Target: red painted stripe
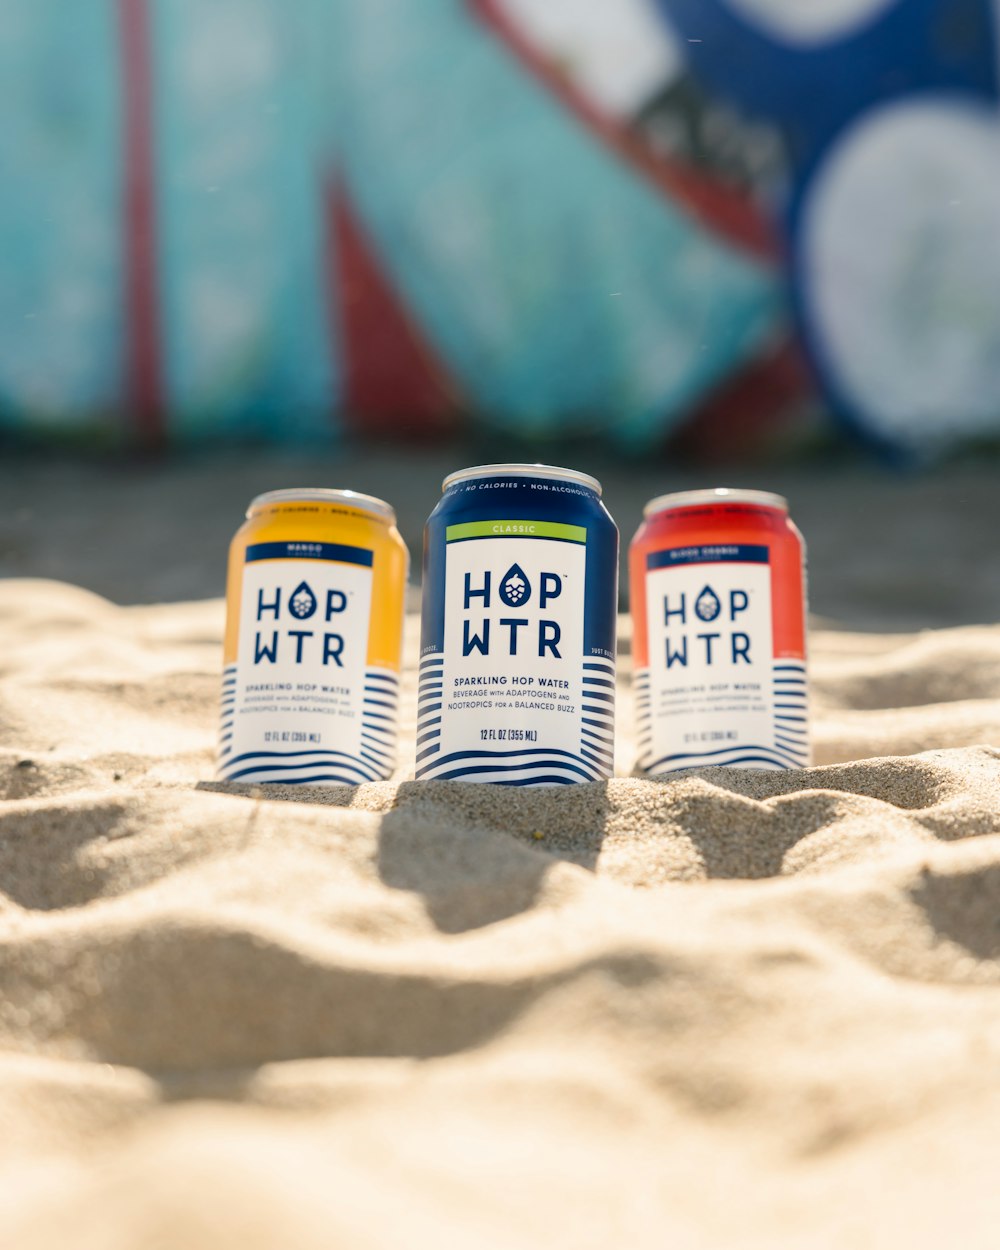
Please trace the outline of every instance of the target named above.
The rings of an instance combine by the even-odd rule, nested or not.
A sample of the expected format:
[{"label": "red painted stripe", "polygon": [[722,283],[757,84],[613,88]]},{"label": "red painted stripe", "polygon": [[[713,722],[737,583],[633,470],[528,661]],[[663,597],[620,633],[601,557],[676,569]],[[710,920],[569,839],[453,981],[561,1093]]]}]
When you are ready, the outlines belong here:
[{"label": "red painted stripe", "polygon": [[730,242],[760,258],[775,262],[778,255],[778,245],[773,232],[756,205],[744,194],[719,185],[696,170],[654,154],[638,136],[599,109],[529,41],[496,0],[465,0],[473,13],[496,33],[526,67],[572,114],[609,148],[670,200],[683,206],[703,225],[714,230]]},{"label": "red painted stripe", "polygon": [[801,422],[801,407],[816,391],[816,385],[801,347],[790,335],[726,379],[700,403],[684,426],[668,435],[672,450],[701,462],[734,462],[747,457],[759,456]]},{"label": "red painted stripe", "polygon": [[333,244],[330,262],[331,306],[337,310],[340,352],[343,363],[346,419],[365,435],[440,434],[453,430],[460,405],[458,388],[444,364],[409,313],[381,265],[375,247],[365,233],[345,187],[338,185],[329,191],[330,236]]},{"label": "red painted stripe", "polygon": [[164,442],[165,433],[160,336],[153,129],[152,78],[147,0],[118,0],[124,103],[124,270],[127,353],[126,402],[139,439],[146,447],[158,447]]}]

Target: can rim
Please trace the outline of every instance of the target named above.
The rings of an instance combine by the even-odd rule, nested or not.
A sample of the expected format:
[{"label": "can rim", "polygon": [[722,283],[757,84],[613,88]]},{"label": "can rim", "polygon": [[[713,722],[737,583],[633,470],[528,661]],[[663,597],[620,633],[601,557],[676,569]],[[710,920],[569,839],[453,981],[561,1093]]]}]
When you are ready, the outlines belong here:
[{"label": "can rim", "polygon": [[596,478],[582,471],[538,463],[523,463],[511,462],[475,466],[452,472],[445,477],[442,484],[442,492],[455,483],[480,477],[509,475],[543,477],[572,481],[584,485],[593,491],[600,497],[603,492],[601,484]]},{"label": "can rim", "polygon": [[248,518],[254,509],[271,503],[307,501],[311,501],[346,504],[394,522],[397,518],[394,509],[385,501],[373,496],[347,489],[319,488],[285,488],[265,492],[253,498],[247,510]]},{"label": "can rim", "polygon": [[779,494],[762,490],[721,487],[715,488],[689,490],[670,493],[653,498],[644,506],[643,517],[647,518],[661,512],[678,508],[724,502],[739,504],[743,503],[775,509],[787,513],[788,509],[787,499]]}]

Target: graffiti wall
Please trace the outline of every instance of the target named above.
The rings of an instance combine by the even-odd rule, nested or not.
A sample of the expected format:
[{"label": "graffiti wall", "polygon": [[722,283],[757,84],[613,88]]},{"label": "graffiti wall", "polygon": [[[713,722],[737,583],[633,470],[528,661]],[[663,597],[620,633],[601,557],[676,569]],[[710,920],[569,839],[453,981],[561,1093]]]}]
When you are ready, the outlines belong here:
[{"label": "graffiti wall", "polygon": [[0,421],[9,428],[149,442],[214,438],[326,439],[344,430],[440,434],[472,422],[538,439],[596,434],[629,450],[657,447],[673,437],[745,439],[791,418],[814,393],[835,419],[890,450],[926,452],[963,438],[1000,435],[1000,182],[997,44],[988,0],[532,0],[91,0],[0,0]]}]

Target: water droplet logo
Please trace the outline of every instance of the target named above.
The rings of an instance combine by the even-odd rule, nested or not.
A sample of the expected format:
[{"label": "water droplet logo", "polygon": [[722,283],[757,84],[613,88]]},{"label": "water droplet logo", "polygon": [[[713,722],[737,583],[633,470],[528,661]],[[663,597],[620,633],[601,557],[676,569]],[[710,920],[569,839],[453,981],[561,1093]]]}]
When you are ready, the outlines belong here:
[{"label": "water droplet logo", "polygon": [[695,611],[700,620],[707,622],[714,621],[719,615],[721,608],[720,600],[707,584],[699,595],[695,603]]},{"label": "water droplet logo", "polygon": [[317,600],[309,585],[303,581],[293,591],[289,601],[290,610],[297,619],[303,620],[312,616],[316,610]]},{"label": "water droplet logo", "polygon": [[516,562],[507,572],[502,579],[499,592],[501,600],[509,607],[517,607],[527,602],[531,594],[531,586],[524,572]]}]

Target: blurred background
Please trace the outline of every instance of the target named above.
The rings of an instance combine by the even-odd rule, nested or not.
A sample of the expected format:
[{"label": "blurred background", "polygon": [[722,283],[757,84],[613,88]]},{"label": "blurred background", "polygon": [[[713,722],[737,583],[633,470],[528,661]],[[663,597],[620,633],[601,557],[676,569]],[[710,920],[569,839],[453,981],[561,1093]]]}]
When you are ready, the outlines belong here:
[{"label": "blurred background", "polygon": [[[175,542],[184,492],[210,492],[201,533],[222,544],[256,490],[308,481],[375,490],[423,520],[443,471],[475,460],[525,458],[580,464],[620,482],[619,518],[627,538],[644,496],[693,481],[775,485],[779,464],[798,506],[864,544],[901,512],[898,555],[887,548],[865,583],[893,605],[880,621],[940,620],[948,606],[885,571],[912,557],[914,516],[961,574],[961,614],[1000,612],[999,592],[969,590],[995,564],[993,467],[1000,436],[1000,30],[994,0],[79,0],[0,0],[0,569],[63,576],[127,598],[218,592]],[[177,570],[167,586],[145,557],[168,532]],[[42,499],[63,508],[62,539],[43,540]],[[109,574],[128,567],[132,549],[146,581],[118,583]],[[108,576],[80,574],[81,561],[103,559]],[[924,475],[904,489],[899,468]],[[161,458],[122,464],[136,450]]]}]

